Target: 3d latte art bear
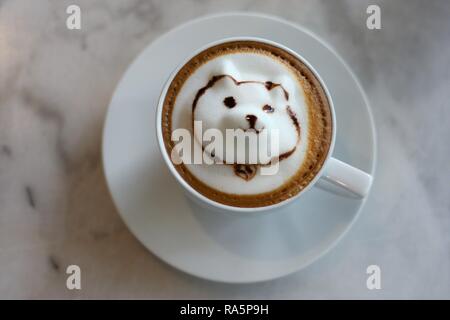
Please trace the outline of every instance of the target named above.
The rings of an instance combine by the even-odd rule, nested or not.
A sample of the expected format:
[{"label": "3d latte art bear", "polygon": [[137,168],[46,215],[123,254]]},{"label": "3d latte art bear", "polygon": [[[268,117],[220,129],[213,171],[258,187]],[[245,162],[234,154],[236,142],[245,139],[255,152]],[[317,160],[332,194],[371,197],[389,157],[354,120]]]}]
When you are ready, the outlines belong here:
[{"label": "3d latte art bear", "polygon": [[[240,149],[234,142],[225,140],[222,152],[211,149],[211,145],[206,142],[194,131],[195,138],[201,144],[204,151],[213,159],[229,165],[237,176],[245,180],[250,180],[255,176],[259,166],[268,166],[274,161],[281,161],[289,157],[295,150],[301,135],[301,126],[295,113],[289,103],[289,93],[282,81],[273,82],[268,79],[264,81],[257,81],[250,79],[242,79],[237,71],[233,71],[233,67],[228,65],[222,73],[212,75],[206,85],[198,90],[192,105],[192,122],[201,121],[203,130],[213,129],[219,130],[225,138],[227,129],[240,130],[249,137],[254,136],[255,141],[259,139],[258,144],[245,144],[245,150]],[[271,154],[272,159],[264,162],[258,158],[256,163],[248,163],[248,155],[257,154],[261,141],[266,144],[274,143],[270,139],[272,129],[278,131],[277,140],[278,147],[276,154]],[[232,148],[234,156],[231,161],[227,155]]]}]

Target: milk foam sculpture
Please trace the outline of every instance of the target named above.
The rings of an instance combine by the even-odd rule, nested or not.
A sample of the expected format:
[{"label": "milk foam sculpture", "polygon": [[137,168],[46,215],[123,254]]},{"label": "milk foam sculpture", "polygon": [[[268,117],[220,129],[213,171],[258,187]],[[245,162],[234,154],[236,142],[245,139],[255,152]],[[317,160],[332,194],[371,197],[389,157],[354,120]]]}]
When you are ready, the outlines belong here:
[{"label": "milk foam sculpture", "polygon": [[[253,69],[254,73],[244,73],[227,57],[219,58],[214,68],[210,70],[207,83],[197,91],[192,104],[192,121],[198,123],[202,126],[202,130],[194,130],[196,142],[201,144],[204,150],[219,163],[232,164],[236,175],[246,180],[253,178],[259,166],[266,166],[289,157],[295,150],[301,138],[301,124],[294,109],[299,109],[299,105],[291,106],[291,103],[297,103],[290,92],[299,91],[292,79],[285,75],[286,71],[279,75],[275,74],[271,77],[257,73],[258,69]],[[212,144],[204,140],[202,134],[207,130],[217,130],[224,139],[222,148],[220,143]],[[249,142],[240,144],[235,141],[243,141],[246,136]],[[269,158],[261,156],[270,154]],[[230,135],[230,129],[235,135]]]}]

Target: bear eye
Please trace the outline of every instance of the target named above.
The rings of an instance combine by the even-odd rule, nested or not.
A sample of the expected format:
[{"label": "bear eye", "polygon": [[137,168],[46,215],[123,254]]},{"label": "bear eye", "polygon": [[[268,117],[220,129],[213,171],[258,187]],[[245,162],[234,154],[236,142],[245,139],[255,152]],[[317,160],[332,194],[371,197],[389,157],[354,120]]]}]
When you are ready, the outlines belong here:
[{"label": "bear eye", "polygon": [[264,112],[268,113],[272,113],[274,112],[274,108],[271,106],[267,104],[265,105],[264,105],[262,109],[263,109]]},{"label": "bear eye", "polygon": [[228,97],[226,97],[223,101],[224,105],[229,108],[232,108],[236,106],[236,102],[234,98],[235,97],[230,96]]}]

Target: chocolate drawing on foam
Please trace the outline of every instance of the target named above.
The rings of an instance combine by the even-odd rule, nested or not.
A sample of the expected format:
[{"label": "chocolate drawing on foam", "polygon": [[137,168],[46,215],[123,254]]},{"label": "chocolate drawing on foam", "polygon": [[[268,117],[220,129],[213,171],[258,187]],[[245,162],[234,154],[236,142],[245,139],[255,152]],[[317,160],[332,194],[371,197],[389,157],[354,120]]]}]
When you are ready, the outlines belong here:
[{"label": "chocolate drawing on foam", "polygon": [[[261,84],[269,91],[275,88],[280,88],[283,92],[286,103],[284,107],[294,126],[297,133],[297,145],[300,139],[301,126],[295,113],[287,103],[289,100],[289,93],[283,86],[281,83],[274,83],[270,81],[265,82],[252,80],[238,81],[233,76],[226,74],[220,74],[212,77],[205,86],[199,89],[196,94],[192,106],[192,125],[194,129],[194,115],[197,104],[201,97],[220,80],[224,78],[228,78],[232,80],[236,86],[248,84]],[[235,174],[239,177],[247,181],[251,180],[257,173],[258,166],[267,166],[272,164],[272,160],[268,163],[264,164],[248,164],[226,163],[224,164],[232,165]],[[256,115],[246,115],[245,118],[249,125],[249,127],[243,131],[253,130],[257,135],[265,128],[257,130],[255,126],[256,122],[258,121]],[[239,105],[233,96],[226,96],[222,102],[225,107],[229,109],[233,109],[240,106]],[[278,162],[286,159],[293,154],[296,149],[296,145],[293,148],[283,153],[278,156]],[[265,113],[270,114],[274,113],[274,108],[269,104],[263,104],[262,109]],[[215,153],[208,155],[215,160]],[[204,152],[204,147],[202,144],[202,148]]]}]

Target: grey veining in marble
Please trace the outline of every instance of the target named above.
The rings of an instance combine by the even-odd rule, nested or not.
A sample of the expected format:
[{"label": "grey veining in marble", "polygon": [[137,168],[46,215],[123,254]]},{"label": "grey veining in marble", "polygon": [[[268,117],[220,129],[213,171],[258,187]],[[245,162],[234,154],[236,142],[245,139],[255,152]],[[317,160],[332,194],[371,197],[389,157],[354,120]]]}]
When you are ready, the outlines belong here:
[{"label": "grey veining in marble", "polygon": [[[49,1],[2,0],[0,4],[0,298],[450,298],[450,19],[450,3],[446,1],[284,1],[264,0],[202,1],[87,0]],[[125,227],[111,201],[102,172],[100,150],[102,125],[110,97],[119,79],[131,61],[145,46],[159,35],[182,22],[206,14],[225,11],[253,11],[273,14],[304,25],[330,43],[345,59],[360,79],[372,105],[378,133],[378,167],[373,191],[360,218],[349,233],[331,253],[301,272],[275,281],[251,285],[226,285],[200,280],[175,271],[147,252]],[[68,291],[65,286],[65,266],[75,263],[81,266],[83,274],[83,290]],[[74,32],[65,28],[66,6],[77,3],[82,9],[82,30]],[[382,12],[382,30],[371,31],[365,27],[366,9],[371,2],[380,5]],[[366,266],[377,263],[382,269],[382,290],[366,290]]]}]

